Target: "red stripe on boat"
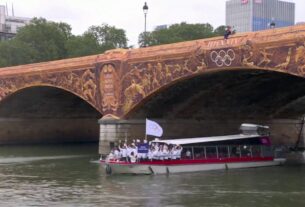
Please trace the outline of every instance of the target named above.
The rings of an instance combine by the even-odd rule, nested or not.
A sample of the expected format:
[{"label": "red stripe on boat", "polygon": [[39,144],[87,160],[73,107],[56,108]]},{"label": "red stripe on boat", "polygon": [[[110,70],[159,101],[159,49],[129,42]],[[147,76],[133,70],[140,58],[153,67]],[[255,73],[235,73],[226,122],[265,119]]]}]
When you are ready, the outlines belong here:
[{"label": "red stripe on boat", "polygon": [[111,161],[108,163],[114,164],[131,165],[129,164],[138,165],[179,165],[198,164],[210,164],[227,163],[231,163],[250,162],[256,162],[269,161],[273,161],[274,157],[244,157],[240,158],[221,158],[201,159],[192,159],[172,160],[160,160],[146,161],[142,161],[134,163],[119,161]]}]

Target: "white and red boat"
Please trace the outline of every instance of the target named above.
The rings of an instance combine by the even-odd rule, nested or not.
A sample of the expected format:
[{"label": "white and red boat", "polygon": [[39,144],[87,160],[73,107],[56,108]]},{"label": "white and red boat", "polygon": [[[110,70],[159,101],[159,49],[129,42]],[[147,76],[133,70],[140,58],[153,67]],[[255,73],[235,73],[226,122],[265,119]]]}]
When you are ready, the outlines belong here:
[{"label": "white and red boat", "polygon": [[241,127],[242,133],[235,135],[208,137],[179,139],[157,140],[152,141],[151,143],[160,145],[165,144],[169,146],[181,145],[183,148],[180,158],[169,159],[172,157],[168,156],[166,158],[141,161],[133,163],[115,160],[101,160],[102,165],[104,166],[107,174],[165,174],[189,172],[196,172],[212,170],[224,170],[240,168],[247,168],[273,166],[284,164],[285,159],[281,158],[274,158],[274,154],[272,148],[269,136],[269,132],[265,131],[270,127],[250,124],[242,124]]}]

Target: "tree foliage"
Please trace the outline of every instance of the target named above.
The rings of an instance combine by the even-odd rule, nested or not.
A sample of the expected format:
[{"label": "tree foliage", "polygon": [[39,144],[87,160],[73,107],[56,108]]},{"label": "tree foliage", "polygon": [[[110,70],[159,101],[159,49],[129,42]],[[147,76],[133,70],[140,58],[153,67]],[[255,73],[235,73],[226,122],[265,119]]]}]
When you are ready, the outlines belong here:
[{"label": "tree foliage", "polygon": [[23,42],[15,40],[10,40],[8,41],[0,42],[0,67],[23,64],[28,63],[32,63],[34,62],[35,52],[29,45]]},{"label": "tree foliage", "polygon": [[67,56],[68,58],[77,57],[83,56],[96,54],[98,53],[102,53],[103,51],[99,44],[97,40],[93,35],[89,34],[83,34],[85,35],[77,36],[73,36],[68,40],[66,44]]},{"label": "tree foliage", "polygon": [[127,46],[127,40],[125,32],[123,29],[118,29],[113,26],[109,26],[108,24],[104,24],[101,26],[91,26],[85,34],[88,34],[94,36],[97,40],[100,45],[103,49],[103,50],[107,50],[117,48],[126,48]]},{"label": "tree foliage", "polygon": [[214,35],[217,36],[223,36],[225,32],[226,28],[227,27],[223,25],[218,27],[214,30]]},{"label": "tree foliage", "polygon": [[203,24],[188,24],[184,22],[183,22],[179,24],[174,24],[165,29],[158,29],[151,32],[141,33],[139,36],[139,40],[138,42],[141,47],[146,46],[158,45],[165,44],[180,42],[184,41],[200,39],[212,37],[220,35],[224,35],[222,34],[224,33],[220,34],[225,26],[221,26],[214,30],[212,25],[208,24],[209,23]]},{"label": "tree foliage", "polygon": [[109,49],[112,49],[120,47],[127,47],[127,39],[124,30],[115,28],[115,27],[104,24],[101,26],[92,26],[82,35],[76,36],[72,34],[71,29],[72,30],[71,26],[65,23],[57,23],[41,18],[34,18],[29,24],[21,28],[13,39],[0,42],[0,67],[31,63],[55,60],[72,57],[76,57],[101,53]]},{"label": "tree foliage", "polygon": [[33,58],[33,62],[38,62],[50,60],[61,59],[66,57],[66,52],[64,47],[65,43],[70,36],[71,32],[71,27],[65,23],[61,23],[49,22],[44,19],[40,18],[41,19],[34,18],[30,24],[20,29],[15,38],[16,41],[19,41],[24,43],[31,47],[35,54]]}]

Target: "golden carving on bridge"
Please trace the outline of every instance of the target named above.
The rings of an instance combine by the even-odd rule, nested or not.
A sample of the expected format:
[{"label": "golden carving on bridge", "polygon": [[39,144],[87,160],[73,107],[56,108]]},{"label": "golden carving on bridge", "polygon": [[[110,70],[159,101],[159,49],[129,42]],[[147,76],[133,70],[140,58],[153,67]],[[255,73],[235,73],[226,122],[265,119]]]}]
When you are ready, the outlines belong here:
[{"label": "golden carving on bridge", "polygon": [[264,48],[265,49],[261,49],[259,52],[261,56],[260,62],[256,65],[259,66],[267,67],[270,62],[271,62],[271,58],[273,57],[274,53],[266,52],[268,51]]},{"label": "golden carving on bridge", "polygon": [[279,64],[275,66],[276,69],[283,70],[287,70],[288,66],[291,62],[292,50],[292,48],[289,48],[287,56],[285,62]]},{"label": "golden carving on bridge", "polygon": [[207,65],[205,59],[205,54],[201,48],[200,48],[187,58],[183,58],[171,60],[164,60],[150,61],[146,63],[137,63],[129,65],[130,71],[123,76],[121,80],[122,89],[121,98],[124,104],[123,111],[126,112],[134,106],[134,104],[143,99],[147,96],[151,94],[158,89],[166,85],[171,82],[181,78],[189,76],[194,74],[203,72],[207,69]]},{"label": "golden carving on bridge", "polygon": [[1,86],[0,95],[0,100],[13,93],[21,89],[30,87],[41,86],[52,86],[66,90],[77,95],[93,105],[94,107],[98,108],[98,101],[96,78],[94,69],[84,69],[82,70],[78,70],[65,72],[49,73],[44,73],[29,75],[19,76],[6,78],[0,80],[0,88]]},{"label": "golden carving on bridge", "polygon": [[116,85],[119,81],[119,78],[117,73],[113,65],[111,64],[107,64],[102,67],[100,74],[100,83],[101,99],[102,97],[101,104],[103,112],[112,112],[110,113],[116,112],[119,106],[119,93],[118,86]]},{"label": "golden carving on bridge", "polygon": [[248,44],[241,46],[241,50],[243,55],[242,56],[242,66],[253,67],[254,65],[253,59],[254,55],[252,48],[249,44]]},{"label": "golden carving on bridge", "polygon": [[303,45],[302,45],[296,48],[296,50],[295,61],[297,65],[298,63],[298,65],[297,69],[299,74],[304,75],[305,73],[305,46]]}]

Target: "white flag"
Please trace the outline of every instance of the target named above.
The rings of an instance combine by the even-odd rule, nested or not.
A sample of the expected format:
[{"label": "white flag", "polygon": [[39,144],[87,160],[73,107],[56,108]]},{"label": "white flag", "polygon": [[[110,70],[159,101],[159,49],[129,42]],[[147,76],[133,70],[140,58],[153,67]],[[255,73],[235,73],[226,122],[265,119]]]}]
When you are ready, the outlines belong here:
[{"label": "white flag", "polygon": [[150,135],[154,136],[161,137],[163,133],[163,129],[162,128],[157,122],[146,119],[146,135]]}]

